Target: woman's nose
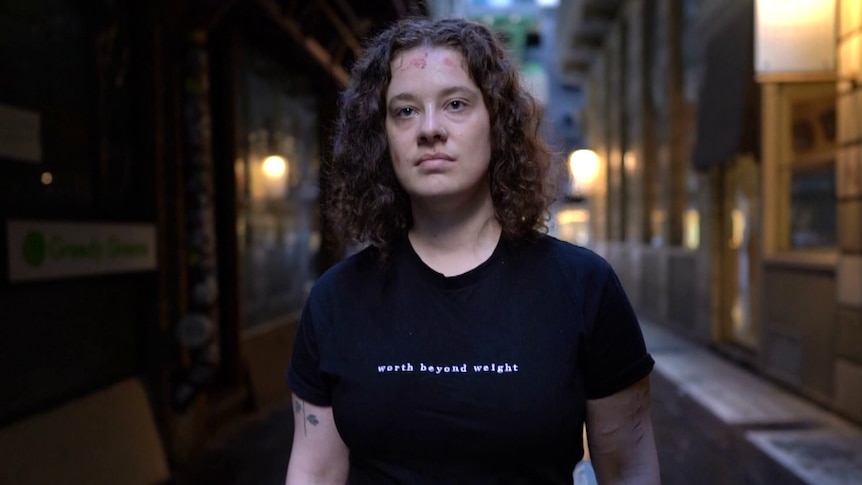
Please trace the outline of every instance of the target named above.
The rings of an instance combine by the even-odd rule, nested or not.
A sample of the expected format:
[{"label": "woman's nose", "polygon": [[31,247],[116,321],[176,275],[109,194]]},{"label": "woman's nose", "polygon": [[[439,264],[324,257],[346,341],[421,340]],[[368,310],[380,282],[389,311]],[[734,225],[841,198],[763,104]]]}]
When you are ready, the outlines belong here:
[{"label": "woman's nose", "polygon": [[420,143],[428,143],[445,142],[448,137],[448,133],[442,123],[441,124],[435,114],[429,114],[424,119],[420,129],[419,138]]}]

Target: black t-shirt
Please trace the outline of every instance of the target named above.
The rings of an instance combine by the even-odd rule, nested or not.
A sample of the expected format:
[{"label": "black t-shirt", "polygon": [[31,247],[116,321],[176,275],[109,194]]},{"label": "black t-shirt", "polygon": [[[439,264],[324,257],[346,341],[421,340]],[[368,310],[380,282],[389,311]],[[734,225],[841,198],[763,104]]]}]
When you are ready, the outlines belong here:
[{"label": "black t-shirt", "polygon": [[608,396],[637,382],[651,371],[654,362],[647,352],[636,317],[616,275],[606,261],[593,252],[543,235],[538,241],[516,244],[503,238],[490,258],[478,267],[455,277],[446,277],[424,264],[405,238],[395,246],[387,266],[382,266],[371,247],[335,265],[316,282],[303,312],[287,377],[292,393],[309,403],[332,407],[337,429],[350,450],[349,484],[572,484],[572,469],[583,456],[582,435],[586,400]]}]

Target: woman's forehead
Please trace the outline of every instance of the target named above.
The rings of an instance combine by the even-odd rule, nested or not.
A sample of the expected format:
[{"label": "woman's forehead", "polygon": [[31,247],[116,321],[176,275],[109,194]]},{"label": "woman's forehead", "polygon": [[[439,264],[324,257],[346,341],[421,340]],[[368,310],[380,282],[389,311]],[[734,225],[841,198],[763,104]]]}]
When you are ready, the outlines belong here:
[{"label": "woman's forehead", "polygon": [[398,51],[393,57],[389,67],[393,72],[404,69],[415,68],[424,69],[427,65],[429,57],[433,56],[441,59],[444,63],[453,67],[460,67],[466,71],[467,67],[465,59],[462,53],[456,49],[450,47],[438,46],[429,46],[422,45]]},{"label": "woman's forehead", "polygon": [[454,49],[434,47],[420,47],[402,52],[394,59],[391,65],[391,75],[388,85],[386,96],[404,96],[422,91],[449,89],[455,86],[460,86],[470,90],[479,90],[471,76],[461,53]]}]

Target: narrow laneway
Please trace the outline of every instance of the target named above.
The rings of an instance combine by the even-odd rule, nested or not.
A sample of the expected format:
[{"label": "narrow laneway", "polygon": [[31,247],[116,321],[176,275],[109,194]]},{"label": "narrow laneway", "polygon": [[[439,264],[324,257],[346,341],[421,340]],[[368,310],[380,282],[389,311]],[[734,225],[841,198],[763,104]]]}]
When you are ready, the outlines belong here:
[{"label": "narrow laneway", "polygon": [[[849,484],[854,483],[852,470],[832,470],[831,474],[805,480],[797,474],[804,463],[784,463],[764,451],[751,437],[768,424],[754,425],[730,422],[716,411],[728,397],[714,395],[715,405],[704,405],[705,394],[691,395],[690,384],[681,380],[674,368],[685,367],[692,376],[702,372],[704,359],[712,359],[708,351],[692,343],[675,337],[646,322],[644,328],[648,344],[658,363],[652,377],[652,410],[664,485],[707,485],[742,484],[759,485]],[[226,434],[203,456],[175,478],[170,485],[275,485],[283,483],[284,471],[289,453],[292,433],[291,407],[285,404],[250,420]],[[773,409],[774,430],[778,430],[796,411],[793,399],[779,394],[767,402],[757,392],[738,397],[737,402],[748,402],[746,410],[736,410],[737,416],[752,412],[753,407]],[[717,366],[708,378],[698,377],[703,388],[722,389],[721,382],[744,376],[747,382],[767,389],[772,385],[734,367]],[[852,466],[858,454],[848,450],[851,459],[846,461],[845,468]],[[716,385],[711,385],[703,379],[713,380]],[[744,373],[738,375],[728,371]]]}]

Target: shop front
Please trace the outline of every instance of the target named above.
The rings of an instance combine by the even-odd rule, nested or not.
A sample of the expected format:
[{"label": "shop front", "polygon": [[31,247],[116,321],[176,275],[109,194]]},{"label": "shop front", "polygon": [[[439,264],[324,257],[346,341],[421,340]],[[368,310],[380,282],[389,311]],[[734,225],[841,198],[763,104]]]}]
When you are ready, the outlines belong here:
[{"label": "shop front", "polygon": [[[377,25],[413,12],[410,2],[312,2],[260,0],[249,2],[80,2],[64,1],[6,2],[0,9],[0,50],[5,60],[0,85],[0,278],[0,365],[4,392],[0,396],[1,483],[30,479],[113,484],[125,477],[161,479],[200,450],[223,423],[287,399],[283,378],[297,318],[312,282],[342,253],[330,244],[319,214],[327,136],[346,69],[359,52],[359,38]],[[54,455],[56,467],[38,466]],[[43,443],[46,429],[52,429],[49,446]],[[96,474],[113,478],[99,483]],[[75,445],[84,436],[88,446]]]}]

